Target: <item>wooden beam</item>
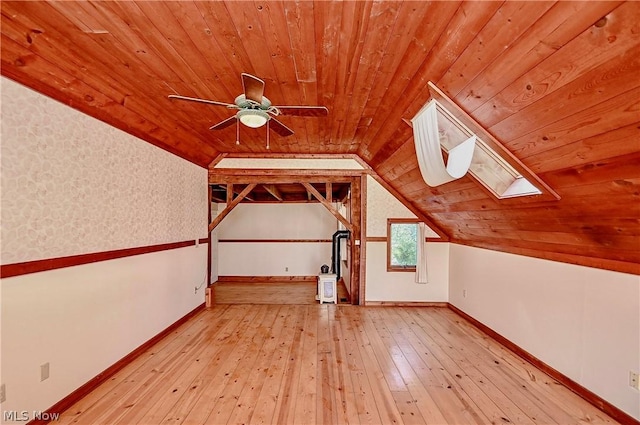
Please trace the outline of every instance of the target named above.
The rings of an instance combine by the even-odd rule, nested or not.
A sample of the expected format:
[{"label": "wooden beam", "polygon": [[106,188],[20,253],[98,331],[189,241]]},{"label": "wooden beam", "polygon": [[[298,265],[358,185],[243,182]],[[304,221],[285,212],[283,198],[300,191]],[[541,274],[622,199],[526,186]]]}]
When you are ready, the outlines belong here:
[{"label": "wooden beam", "polygon": [[242,200],[249,193],[256,187],[256,183],[250,183],[237,197],[227,204],[226,208],[221,212],[215,218],[210,224],[208,229],[209,233],[232,211]]},{"label": "wooden beam", "polygon": [[220,153],[208,166],[209,169],[214,169],[216,165],[226,157],[228,156],[228,153]]},{"label": "wooden beam", "polygon": [[362,236],[363,226],[363,218],[365,211],[363,211],[361,178],[353,178],[351,188],[351,220],[353,227],[350,240],[351,250],[351,263],[349,266],[351,275],[350,282],[350,297],[351,304],[358,305],[364,305],[364,291],[362,291],[362,276],[361,276],[363,257],[362,257],[364,245]]},{"label": "wooden beam", "polygon": [[[315,153],[311,154],[299,153],[284,153],[262,152],[259,153],[253,152],[228,153],[224,154],[226,158],[256,158],[261,159],[265,158],[274,159],[353,159],[358,162],[360,158],[357,154],[344,153],[340,154],[329,154]],[[364,168],[369,168],[368,165]]]},{"label": "wooden beam", "polygon": [[366,305],[366,263],[367,259],[366,255],[367,225],[367,211],[368,207],[367,202],[367,175],[362,175],[360,179],[360,203],[361,207],[360,209],[361,213],[360,224],[361,222],[360,231],[360,237],[361,243],[359,260],[360,258],[359,291],[359,305]]},{"label": "wooden beam", "polygon": [[233,200],[234,196],[234,192],[233,185],[232,183],[228,183],[226,186],[226,202],[227,204],[231,204]]},{"label": "wooden beam", "polygon": [[325,176],[332,176],[355,177],[365,174],[369,174],[372,170],[350,169],[249,169],[227,168],[216,168],[212,169],[209,169],[209,177],[226,175],[241,176]]},{"label": "wooden beam", "polygon": [[338,212],[338,210],[329,202],[309,183],[303,182],[303,186],[323,205],[328,209],[330,213],[336,217],[345,227],[345,228],[351,232],[353,232],[353,227],[351,223]]},{"label": "wooden beam", "polygon": [[262,187],[270,194],[276,199],[279,201],[283,201],[283,197],[281,193],[275,184],[262,184]]},{"label": "wooden beam", "polygon": [[[208,241],[207,246],[207,272],[206,285],[208,288],[211,284],[212,260],[212,254],[211,256],[212,250],[211,239],[212,237],[211,232],[208,232],[207,237]],[[213,194],[212,187],[208,186],[208,202],[207,206],[208,214],[208,221],[211,222],[212,218],[212,208]]]},{"label": "wooden beam", "polygon": [[333,202],[332,183],[330,182],[326,182],[325,185],[325,196],[328,202]]},{"label": "wooden beam", "polygon": [[301,174],[286,174],[264,175],[260,174],[252,175],[246,175],[222,174],[218,175],[214,173],[209,173],[209,183],[213,185],[217,184],[222,185],[229,183],[240,184],[248,184],[252,182],[257,182],[260,184],[286,184],[307,182],[311,183],[322,182],[345,183],[350,183],[352,177],[339,174],[326,175],[320,174],[311,174],[307,175]]}]

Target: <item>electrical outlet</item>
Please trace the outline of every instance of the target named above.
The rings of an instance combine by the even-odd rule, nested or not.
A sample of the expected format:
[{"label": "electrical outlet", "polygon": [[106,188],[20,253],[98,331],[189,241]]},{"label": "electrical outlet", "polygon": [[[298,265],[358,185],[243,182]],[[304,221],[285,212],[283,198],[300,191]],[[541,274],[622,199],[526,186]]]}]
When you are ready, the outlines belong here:
[{"label": "electrical outlet", "polygon": [[289,270],[289,268],[287,267],[285,267],[285,272],[288,272]]},{"label": "electrical outlet", "polygon": [[43,381],[49,378],[50,374],[50,363],[48,362],[40,366],[41,377],[41,381]]},{"label": "electrical outlet", "polygon": [[0,403],[2,403],[6,401],[6,389],[5,384],[1,384],[0,387]]},{"label": "electrical outlet", "polygon": [[639,375],[637,372],[631,371],[629,373],[629,385],[633,388],[640,390],[640,382]]},{"label": "electrical outlet", "polygon": [[463,298],[466,298],[467,296],[467,290],[465,289],[464,288],[462,292]]}]

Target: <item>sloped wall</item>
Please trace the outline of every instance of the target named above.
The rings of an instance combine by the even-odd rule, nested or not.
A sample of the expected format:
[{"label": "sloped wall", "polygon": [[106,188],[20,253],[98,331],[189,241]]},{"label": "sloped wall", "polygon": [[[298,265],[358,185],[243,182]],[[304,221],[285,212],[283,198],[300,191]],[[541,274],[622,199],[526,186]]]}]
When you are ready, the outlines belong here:
[{"label": "sloped wall", "polygon": [[451,243],[449,302],[560,372],[634,417],[640,420],[640,393],[629,386],[629,372],[640,368],[640,282],[638,276],[459,245]]},{"label": "sloped wall", "polygon": [[[2,102],[1,191],[1,265],[207,238],[207,170],[197,166],[3,78],[1,82]],[[206,282],[207,247],[199,245],[7,278],[1,280],[2,383],[6,384],[6,401],[1,410],[34,411],[48,408],[204,302],[204,291],[194,289]],[[50,379],[40,382],[40,365],[50,363]]]}]

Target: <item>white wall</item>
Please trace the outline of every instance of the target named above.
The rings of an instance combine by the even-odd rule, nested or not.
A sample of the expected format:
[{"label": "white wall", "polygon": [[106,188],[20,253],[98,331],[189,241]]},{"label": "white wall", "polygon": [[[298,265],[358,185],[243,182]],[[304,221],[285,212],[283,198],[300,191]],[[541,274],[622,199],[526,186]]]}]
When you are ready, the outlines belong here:
[{"label": "white wall", "polygon": [[331,255],[331,243],[321,242],[255,242],[260,239],[273,240],[330,240],[337,227],[337,221],[325,207],[318,203],[284,204],[243,204],[237,206],[221,223],[216,230],[219,240],[231,239],[250,240],[254,242],[218,242],[218,272],[220,276],[311,276],[319,273],[321,265],[326,264],[330,265]]},{"label": "white wall", "polygon": [[[204,301],[204,286],[196,294],[195,287],[200,286],[206,278],[207,245],[194,246],[14,277],[2,280],[2,381],[6,386],[7,401],[2,404],[2,410],[32,411],[47,409],[192,310]],[[40,383],[40,365],[50,362],[50,378]]]},{"label": "white wall", "polygon": [[459,245],[450,244],[450,277],[449,302],[505,337],[547,364],[634,417],[640,420],[640,393],[629,386],[629,371],[640,371],[640,277],[633,275],[521,256]]},{"label": "white wall", "polygon": [[330,265],[331,255],[331,243],[219,243],[219,276],[314,276],[320,272],[320,267],[324,264]]},{"label": "white wall", "polygon": [[[207,237],[207,170],[191,163],[6,79],[1,78],[2,135],[0,177],[1,191],[1,263],[5,265],[31,261],[199,239]],[[6,385],[6,399],[0,410],[45,410],[204,302],[204,290],[194,288],[206,283],[207,246],[200,245],[2,279],[0,283],[1,315],[1,382]],[[40,383],[40,365],[50,362],[50,378]]]},{"label": "white wall", "polygon": [[427,258],[428,284],[419,284],[415,282],[415,272],[386,272],[386,242],[367,242],[367,281],[365,297],[367,301],[419,302],[448,302],[448,270],[449,244],[439,242],[427,243]]},{"label": "white wall", "polygon": [[[427,250],[428,284],[419,284],[415,282],[415,272],[388,272],[386,267],[387,259],[387,243],[378,241],[368,241],[366,245],[366,280],[365,301],[416,302],[448,302],[449,258],[449,244],[440,242],[427,243]],[[369,176],[367,180],[367,237],[387,237],[387,218],[416,218],[416,216],[382,186]],[[439,237],[430,229],[429,237]]]}]

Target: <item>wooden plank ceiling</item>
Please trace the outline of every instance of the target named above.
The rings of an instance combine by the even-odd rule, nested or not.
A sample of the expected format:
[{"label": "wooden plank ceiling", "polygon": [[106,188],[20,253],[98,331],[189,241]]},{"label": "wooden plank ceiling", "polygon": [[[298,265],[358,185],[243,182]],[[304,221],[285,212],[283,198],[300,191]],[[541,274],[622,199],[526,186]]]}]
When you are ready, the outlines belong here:
[{"label": "wooden plank ceiling", "polygon": [[[192,1],[52,2],[2,1],[2,74],[204,167],[222,153],[356,154],[398,192],[445,230],[454,242],[625,271],[640,272],[640,2],[480,2],[234,1],[196,2]],[[401,121],[412,117],[428,99],[427,81],[432,81],[562,197],[558,202],[529,199],[497,201],[469,177],[430,189],[419,176],[411,129]],[[288,138],[272,133],[267,151],[265,129],[240,128],[240,144],[236,144],[236,126],[212,132],[207,128],[233,115],[226,107],[168,100],[171,93],[231,103],[242,91],[241,72],[251,73],[266,81],[265,95],[276,105],[323,105],[329,109],[329,117],[278,117],[296,133]]]}]

